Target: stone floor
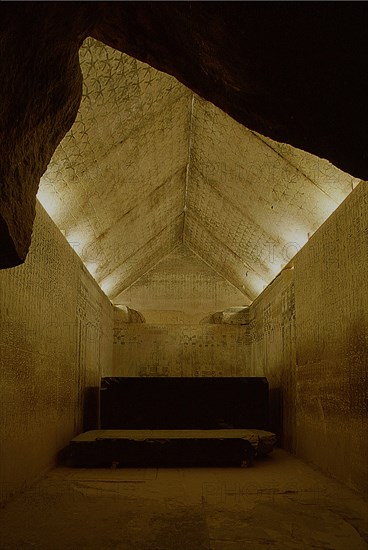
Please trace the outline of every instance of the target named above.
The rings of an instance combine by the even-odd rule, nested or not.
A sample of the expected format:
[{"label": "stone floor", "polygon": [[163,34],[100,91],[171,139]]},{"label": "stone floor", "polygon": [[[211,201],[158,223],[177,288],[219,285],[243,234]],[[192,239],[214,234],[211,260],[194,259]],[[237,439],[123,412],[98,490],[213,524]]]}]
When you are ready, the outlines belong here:
[{"label": "stone floor", "polygon": [[230,468],[186,469],[113,469],[108,470],[56,468],[30,489],[11,501],[0,513],[0,548],[18,550],[31,548],[53,550],[65,549],[170,550],[267,550],[309,549],[363,550],[368,548],[368,503],[354,493],[282,450],[276,450],[269,458],[257,461],[253,467],[245,469]]}]

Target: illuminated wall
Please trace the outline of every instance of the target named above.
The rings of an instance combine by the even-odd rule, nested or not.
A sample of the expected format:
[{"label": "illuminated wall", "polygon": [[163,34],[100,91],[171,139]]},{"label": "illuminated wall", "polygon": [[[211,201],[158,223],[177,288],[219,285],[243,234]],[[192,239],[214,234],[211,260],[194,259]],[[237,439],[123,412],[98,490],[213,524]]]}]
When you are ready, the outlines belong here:
[{"label": "illuminated wall", "polygon": [[0,478],[1,500],[24,487],[54,463],[58,454],[68,443],[71,437],[83,430],[83,410],[88,387],[99,386],[100,373],[111,363],[112,343],[112,306],[42,207],[38,204],[31,248],[26,261],[22,266],[0,271],[0,374],[1,390],[0,413]]},{"label": "illuminated wall", "polygon": [[263,292],[250,308],[251,369],[253,374],[267,376],[269,380],[274,426],[280,435],[282,444],[288,449],[361,492],[368,493],[368,441],[365,435],[368,431],[368,397],[367,390],[368,344],[368,184],[363,181],[322,226],[293,260],[294,269],[285,271]]}]

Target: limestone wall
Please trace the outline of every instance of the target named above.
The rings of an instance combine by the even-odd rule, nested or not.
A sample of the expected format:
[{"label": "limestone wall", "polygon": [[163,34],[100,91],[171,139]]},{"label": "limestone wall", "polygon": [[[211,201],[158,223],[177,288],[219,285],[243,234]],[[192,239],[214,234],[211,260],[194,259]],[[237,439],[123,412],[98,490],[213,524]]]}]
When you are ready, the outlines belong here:
[{"label": "limestone wall", "polygon": [[0,271],[0,380],[1,386],[0,417],[0,494],[2,499],[21,489],[54,463],[58,452],[65,447],[72,436],[83,429],[82,419],[84,403],[91,395],[87,388],[98,386],[101,372],[111,363],[112,347],[112,306],[42,207],[38,204],[31,248],[25,264],[15,268]]},{"label": "limestone wall", "polygon": [[257,299],[250,308],[251,369],[254,374],[267,376],[270,382],[271,400],[275,427],[284,446],[349,485],[363,492],[368,492],[368,471],[367,467],[368,445],[368,395],[367,373],[368,356],[368,183],[362,182],[311,238],[292,261],[294,269],[285,270]]},{"label": "limestone wall", "polygon": [[[361,183],[311,238],[290,264],[252,304],[246,315],[239,316],[239,324],[215,324],[203,321],[202,314],[214,313],[218,306],[237,306],[242,296],[212,275],[206,282],[204,300],[200,302],[199,280],[190,269],[191,259],[180,278],[172,271],[173,277],[162,280],[160,268],[153,271],[152,286],[148,275],[126,294],[132,307],[142,288],[150,300],[145,311],[150,323],[115,321],[112,346],[113,318],[111,305],[42,208],[38,205],[32,248],[25,264],[14,269],[0,271],[0,351],[2,392],[0,434],[0,479],[3,498],[27,484],[53,463],[58,452],[66,445],[73,434],[83,429],[82,416],[87,388],[98,386],[100,376],[267,376],[270,386],[272,428],[279,434],[283,446],[360,491],[368,492],[367,452],[368,280],[368,192],[366,183]],[[163,292],[165,284],[171,289],[170,299],[163,310],[155,300],[154,285]],[[183,289],[185,300],[176,292],[179,287]]]},{"label": "limestone wall", "polygon": [[210,319],[212,314],[231,306],[245,306],[249,304],[249,298],[212,269],[184,245],[179,245],[176,249],[113,301],[117,304],[124,304],[137,309],[143,314],[147,324],[125,323],[122,315],[116,314],[114,329],[114,350],[112,371],[105,374],[115,376],[244,376],[249,368],[246,324],[211,324]]},{"label": "limestone wall", "polygon": [[295,315],[294,282],[294,269],[285,269],[265,290],[250,308],[249,338],[250,348],[250,361],[252,375],[259,375],[266,376],[269,382],[270,396],[270,429],[278,434],[279,444],[291,452],[295,451],[296,421],[295,396]]},{"label": "limestone wall", "polygon": [[297,454],[313,462],[329,473],[361,491],[368,492],[368,373],[368,184],[363,181],[316,233],[298,255],[295,262],[295,283],[297,362],[296,396],[297,408]]},{"label": "limestone wall", "polygon": [[248,370],[249,366],[247,339],[247,327],[238,325],[188,325],[126,324],[115,327],[114,341],[113,370],[105,374],[112,376],[245,376],[249,374]]}]

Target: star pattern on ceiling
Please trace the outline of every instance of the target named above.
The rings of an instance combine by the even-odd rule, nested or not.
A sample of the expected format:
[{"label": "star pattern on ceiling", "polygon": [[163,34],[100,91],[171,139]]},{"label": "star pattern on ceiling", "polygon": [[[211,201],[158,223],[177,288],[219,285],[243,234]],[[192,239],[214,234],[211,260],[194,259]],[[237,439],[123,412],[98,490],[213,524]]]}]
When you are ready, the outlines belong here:
[{"label": "star pattern on ceiling", "polygon": [[179,244],[183,244],[244,294],[249,303],[262,291],[352,190],[359,180],[339,170],[325,160],[260,135],[242,126],[212,104],[200,98],[172,77],[89,37],[80,49],[80,60],[83,77],[83,95],[76,121],[55,152],[40,183],[38,198],[104,292],[113,300],[175,249]]}]

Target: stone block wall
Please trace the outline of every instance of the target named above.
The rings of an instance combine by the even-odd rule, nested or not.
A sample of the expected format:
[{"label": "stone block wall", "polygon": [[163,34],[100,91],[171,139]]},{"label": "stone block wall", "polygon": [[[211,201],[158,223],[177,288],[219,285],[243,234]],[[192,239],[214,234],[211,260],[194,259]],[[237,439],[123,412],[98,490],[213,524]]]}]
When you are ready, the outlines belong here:
[{"label": "stone block wall", "polygon": [[55,462],[58,454],[75,434],[83,430],[83,409],[99,384],[101,372],[111,363],[112,349],[112,306],[85,268],[78,257],[41,206],[38,203],[31,248],[25,263],[15,268],[0,271],[0,380],[2,397],[0,403],[0,494],[1,501],[26,486]]},{"label": "stone block wall", "polygon": [[271,401],[275,428],[284,447],[359,491],[368,493],[368,378],[368,183],[362,182],[310,239],[290,263],[291,269],[284,270],[255,301],[250,308],[251,369],[254,374],[267,376],[270,383]]}]

